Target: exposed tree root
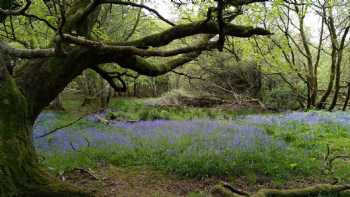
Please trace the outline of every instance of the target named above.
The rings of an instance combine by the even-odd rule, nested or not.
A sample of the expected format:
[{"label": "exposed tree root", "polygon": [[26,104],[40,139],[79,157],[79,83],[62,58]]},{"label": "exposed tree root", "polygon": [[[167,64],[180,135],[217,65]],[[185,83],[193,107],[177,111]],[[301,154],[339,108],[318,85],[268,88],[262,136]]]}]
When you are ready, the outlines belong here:
[{"label": "exposed tree root", "polygon": [[270,189],[263,189],[254,194],[249,195],[249,194],[236,193],[236,192],[225,185],[225,184],[221,183],[221,184],[215,186],[211,191],[211,195],[214,197],[241,197],[245,196],[254,197],[318,197],[323,196],[346,197],[350,197],[350,185],[335,185],[323,184],[305,188],[299,189],[288,189],[284,190]]},{"label": "exposed tree root", "polygon": [[[47,173],[39,168],[34,167],[29,170],[24,168],[23,166],[23,170],[15,169],[18,171],[14,171],[14,169],[10,169],[6,170],[5,176],[1,176],[0,185],[0,197],[89,197],[93,195],[76,187],[67,183],[63,182],[56,178],[51,176]],[[0,168],[0,176],[1,174],[1,170]]]},{"label": "exposed tree root", "polygon": [[19,195],[22,197],[68,197],[93,197],[93,195],[91,194],[75,188],[68,185],[57,185],[54,187],[42,187],[44,188],[39,187],[30,191],[25,192]]}]

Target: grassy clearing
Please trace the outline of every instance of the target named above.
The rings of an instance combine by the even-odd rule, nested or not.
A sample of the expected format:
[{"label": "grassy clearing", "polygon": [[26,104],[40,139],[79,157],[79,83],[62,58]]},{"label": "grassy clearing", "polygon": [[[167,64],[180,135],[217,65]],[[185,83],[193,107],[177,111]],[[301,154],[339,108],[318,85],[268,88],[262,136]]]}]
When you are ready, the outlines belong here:
[{"label": "grassy clearing", "polygon": [[62,154],[56,154],[49,157],[45,160],[45,164],[55,169],[65,170],[76,167],[95,167],[100,163],[111,163],[117,166],[129,167],[132,166],[149,166],[154,169],[159,170],[182,177],[203,179],[209,177],[240,176],[247,176],[254,182],[261,176],[279,182],[289,178],[294,178],[300,176],[304,176],[319,175],[319,171],[321,165],[320,161],[313,158],[309,158],[305,153],[296,148],[282,148],[271,146],[267,148],[254,151],[245,151],[226,148],[219,152],[215,149],[211,150],[207,148],[204,144],[208,140],[216,141],[215,137],[203,139],[198,136],[184,136],[174,142],[166,138],[161,138],[145,141],[140,141],[136,147],[114,146],[106,148],[89,148],[83,149],[78,152],[74,152]]},{"label": "grassy clearing", "polygon": [[[302,124],[294,122],[291,122],[283,126],[271,125],[262,126],[268,133],[276,138],[282,139],[290,144],[294,148],[305,152],[309,152],[312,160],[320,162],[320,169],[323,174],[331,175],[331,177],[339,182],[350,182],[350,164],[349,160],[334,160],[333,171],[325,170],[326,160],[325,162],[326,157],[330,158],[341,155],[350,155],[350,129],[347,127],[341,126],[337,124],[320,124],[314,125]],[[301,165],[307,165],[306,163]]]},{"label": "grassy clearing", "polygon": [[[310,124],[290,121],[283,124],[256,124],[255,126],[263,130],[268,137],[269,141],[250,141],[241,139],[234,147],[229,139],[238,132],[233,130],[223,131],[220,127],[212,132],[195,132],[178,136],[169,134],[145,137],[131,136],[133,146],[119,144],[109,145],[105,147],[90,147],[62,153],[58,152],[52,153],[41,151],[45,158],[42,163],[50,169],[53,174],[60,174],[75,168],[87,168],[98,169],[109,164],[127,169],[131,169],[140,167],[157,171],[183,179],[205,180],[209,178],[222,179],[230,181],[234,184],[237,178],[242,179],[249,185],[260,185],[268,183],[269,187],[285,188],[287,183],[291,187],[296,180],[307,180],[308,184],[333,181],[350,182],[350,163],[339,159],[333,162],[333,166],[331,170],[327,168],[325,159],[328,147],[330,148],[329,157],[340,155],[348,155],[350,151],[350,132],[347,126],[332,123]],[[117,100],[111,106],[114,111],[124,116],[120,119],[135,120],[173,119],[178,120],[193,119],[215,120],[219,125],[234,124],[244,133],[251,132],[241,125],[250,124],[240,120],[223,120],[223,115],[234,117],[236,113],[226,113],[216,109],[196,109],[155,108],[148,106],[144,106],[140,100]],[[93,122],[83,119],[69,129],[73,132],[81,132],[93,127],[96,131],[124,134],[129,130],[107,128],[105,124]],[[70,121],[78,116],[77,113],[58,113],[53,122],[42,122],[44,126],[58,126]],[[196,192],[189,196],[197,196]],[[152,108],[155,112],[148,112]],[[185,122],[178,121],[180,125]],[[160,134],[165,130],[159,130]],[[263,135],[261,139],[266,139]],[[148,115],[144,115],[147,111]]]}]

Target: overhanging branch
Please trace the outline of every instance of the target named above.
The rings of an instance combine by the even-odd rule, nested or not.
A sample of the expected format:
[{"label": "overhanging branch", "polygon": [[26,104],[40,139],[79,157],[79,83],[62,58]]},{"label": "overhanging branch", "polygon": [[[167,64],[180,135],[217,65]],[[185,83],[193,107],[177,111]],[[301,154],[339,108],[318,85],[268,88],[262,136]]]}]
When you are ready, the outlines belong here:
[{"label": "overhanging branch", "polygon": [[96,48],[101,53],[109,53],[107,54],[117,53],[120,55],[122,54],[130,56],[131,55],[137,55],[143,57],[168,57],[191,52],[196,51],[210,50],[216,46],[216,42],[208,42],[198,44],[198,45],[179,48],[171,50],[152,50],[142,49],[132,46],[127,46],[109,45],[104,43],[77,37],[68,34],[64,34],[63,37],[65,42],[72,43],[91,48]]},{"label": "overhanging branch", "polygon": [[26,0],[26,4],[21,7],[21,8],[14,10],[9,10],[0,8],[0,15],[6,15],[4,16],[15,15],[21,15],[25,13],[29,8],[32,3],[32,1],[30,0]]},{"label": "overhanging branch", "polygon": [[[134,46],[139,48],[158,47],[166,45],[175,40],[194,35],[203,34],[217,34],[220,32],[217,22],[208,22],[205,20],[201,20],[203,21],[194,22],[186,24],[178,25],[171,28],[160,33],[155,34],[136,40],[128,42],[112,43],[113,45]],[[272,33],[265,29],[257,27],[237,25],[233,24],[226,24],[225,27],[224,34],[228,36],[241,37],[250,37],[254,35],[271,35]]]},{"label": "overhanging branch", "polygon": [[117,63],[122,67],[130,69],[142,75],[151,76],[157,76],[162,75],[172,70],[189,62],[190,62],[196,58],[201,54],[201,51],[193,52],[187,54],[183,54],[182,56],[175,59],[162,64],[154,64],[141,57],[137,56],[133,56],[126,58],[121,58],[115,57],[117,58],[113,60]]},{"label": "overhanging branch", "polygon": [[2,51],[7,54],[11,56],[23,58],[37,58],[50,57],[55,55],[55,51],[53,48],[43,49],[23,49],[13,48],[3,42],[0,42],[0,51]]},{"label": "overhanging branch", "polygon": [[[93,70],[109,83],[110,86],[117,92],[125,92],[127,90],[127,86],[124,80],[118,75],[113,76],[109,75],[109,73],[98,66],[94,66],[90,68]],[[122,87],[117,86],[115,82],[114,83],[114,78],[116,78],[121,82],[122,86]]]}]

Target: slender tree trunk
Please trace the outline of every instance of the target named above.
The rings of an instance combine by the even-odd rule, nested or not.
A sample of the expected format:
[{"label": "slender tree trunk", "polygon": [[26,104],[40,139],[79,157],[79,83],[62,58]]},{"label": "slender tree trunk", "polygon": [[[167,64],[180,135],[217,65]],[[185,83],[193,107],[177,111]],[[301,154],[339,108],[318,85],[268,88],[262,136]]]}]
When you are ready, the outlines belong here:
[{"label": "slender tree trunk", "polygon": [[325,103],[331,92],[333,88],[334,84],[334,78],[335,80],[335,91],[333,99],[331,104],[329,108],[327,109],[332,110],[336,105],[337,101],[340,87],[341,67],[343,52],[347,35],[348,35],[350,28],[350,26],[347,26],[342,34],[340,41],[339,38],[334,21],[333,10],[333,5],[331,5],[325,4],[328,5],[328,6],[323,9],[324,14],[326,17],[326,12],[328,12],[328,21],[327,23],[328,29],[330,33],[330,37],[332,45],[332,55],[331,53],[332,61],[330,79],[327,90],[321,99],[318,105],[318,108],[323,108],[325,107]]},{"label": "slender tree trunk", "polygon": [[[336,67],[335,82],[335,90],[333,98],[331,104],[328,109],[330,111],[332,111],[335,107],[337,103],[339,93],[340,89],[341,70],[341,65],[339,61],[342,61],[340,60],[339,59]],[[343,55],[339,54],[337,54],[341,56]]]},{"label": "slender tree trunk", "polygon": [[333,50],[332,53],[332,62],[330,74],[329,78],[330,77],[328,85],[326,91],[321,98],[317,106],[318,109],[324,109],[326,104],[327,99],[331,93],[333,89],[334,85],[334,82],[336,70],[336,50]]},{"label": "slender tree trunk", "polygon": [[316,104],[318,87],[317,79],[317,75],[313,75],[312,80],[312,85],[310,99],[310,103],[312,107],[313,105],[313,108]]},{"label": "slender tree trunk", "polygon": [[347,85],[348,87],[347,91],[347,95],[342,109],[344,111],[346,111],[346,109],[348,105],[350,97],[350,84],[348,81]]},{"label": "slender tree trunk", "polygon": [[343,34],[341,39],[339,48],[336,50],[338,51],[337,56],[336,76],[335,88],[335,92],[330,108],[329,106],[329,110],[333,110],[336,105],[338,99],[338,95],[340,90],[341,70],[342,60],[343,56],[343,52],[345,45],[346,38],[350,30],[350,26],[347,26]]},{"label": "slender tree trunk", "polygon": [[311,87],[310,80],[308,80],[307,87],[307,109],[310,109],[311,105]]},{"label": "slender tree trunk", "polygon": [[137,92],[138,94],[137,87],[137,79],[134,79],[133,90],[133,96],[136,97],[137,97]]}]

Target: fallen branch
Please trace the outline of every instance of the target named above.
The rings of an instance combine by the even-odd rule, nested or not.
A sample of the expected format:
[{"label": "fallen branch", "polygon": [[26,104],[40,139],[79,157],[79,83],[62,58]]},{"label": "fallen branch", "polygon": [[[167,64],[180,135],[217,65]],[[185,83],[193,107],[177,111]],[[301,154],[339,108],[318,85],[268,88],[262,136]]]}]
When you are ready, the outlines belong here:
[{"label": "fallen branch", "polygon": [[42,138],[52,134],[60,130],[71,126],[79,121],[85,117],[87,115],[84,115],[75,120],[67,124],[56,128],[48,132],[34,138],[37,139]]},{"label": "fallen branch", "polygon": [[337,160],[350,160],[350,155],[332,155],[331,149],[329,145],[327,143],[327,152],[326,152],[324,160],[325,160],[325,170],[329,173],[333,173],[333,163]]},{"label": "fallen branch", "polygon": [[245,196],[249,196],[249,193],[246,192],[235,188],[231,185],[225,182],[222,182],[222,186],[228,189],[232,192],[237,194]]},{"label": "fallen branch", "polygon": [[94,179],[95,180],[100,180],[91,169],[78,168],[74,168],[71,170],[63,173],[60,178],[61,178],[62,181],[65,181],[66,180],[66,176],[64,174],[70,173],[76,171],[78,171],[80,173],[84,173],[88,175]]},{"label": "fallen branch", "polygon": [[256,197],[314,197],[318,197],[322,195],[327,195],[331,194],[337,196],[350,197],[350,185],[338,185],[322,184],[310,187],[303,188],[299,189],[284,189],[280,190],[274,189],[261,189],[256,193],[251,195],[243,194],[243,195],[236,191],[233,191],[223,184],[219,184],[214,187],[211,191],[211,195],[214,197],[241,197],[245,196]]}]

